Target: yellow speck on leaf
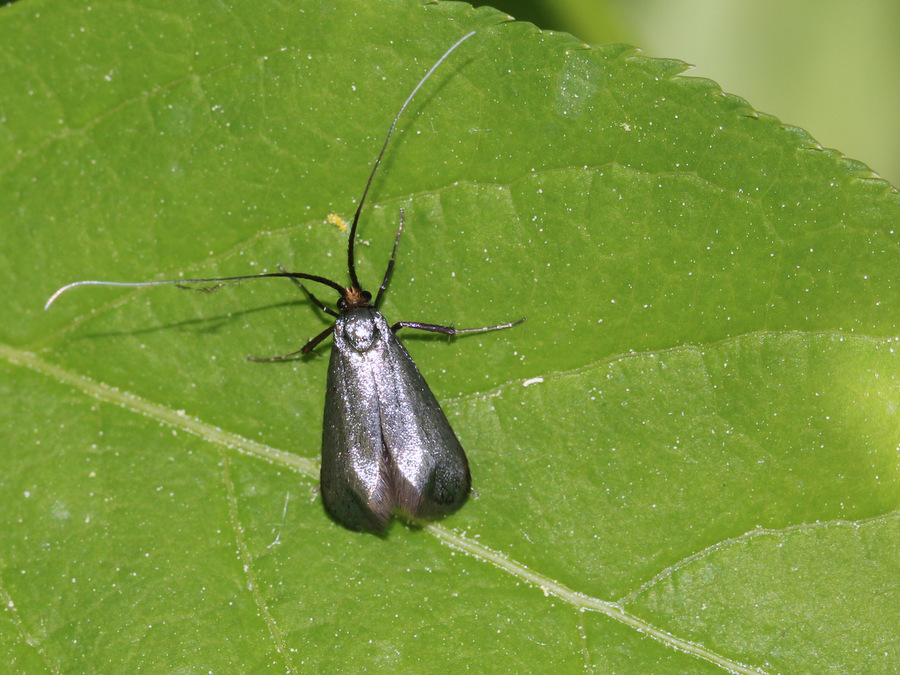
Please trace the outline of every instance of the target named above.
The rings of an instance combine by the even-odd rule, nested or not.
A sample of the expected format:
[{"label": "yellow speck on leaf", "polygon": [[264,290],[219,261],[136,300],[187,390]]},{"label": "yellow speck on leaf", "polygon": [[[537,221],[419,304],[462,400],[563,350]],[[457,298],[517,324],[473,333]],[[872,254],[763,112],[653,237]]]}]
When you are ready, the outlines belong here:
[{"label": "yellow speck on leaf", "polygon": [[326,219],[327,222],[339,228],[343,232],[348,232],[348,226],[342,217],[336,214],[329,214]]}]

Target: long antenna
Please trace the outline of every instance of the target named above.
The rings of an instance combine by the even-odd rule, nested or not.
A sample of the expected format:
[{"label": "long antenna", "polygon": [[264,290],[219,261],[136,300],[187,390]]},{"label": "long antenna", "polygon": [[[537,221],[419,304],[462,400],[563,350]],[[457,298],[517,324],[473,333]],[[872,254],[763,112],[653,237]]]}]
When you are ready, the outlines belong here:
[{"label": "long antenna", "polygon": [[360,215],[375,174],[380,164],[394,130],[401,115],[418,91],[441,64],[456,48],[476,32],[472,31],[460,39],[446,51],[423,77],[403,104],[392,123],[380,152],[374,164],[353,219],[349,235],[348,258],[348,268],[352,287],[361,288],[356,274],[354,250],[355,236]]},{"label": "long antenna", "polygon": [[341,293],[345,289],[339,284],[321,276],[302,273],[281,272],[218,278],[204,278],[164,280],[141,282],[121,282],[90,280],[77,281],[63,286],[51,295],[45,304],[44,309],[47,310],[57,298],[70,289],[81,286],[143,287],[165,285],[181,285],[201,283],[216,283],[263,278],[281,278],[304,279],[317,282],[328,286]]},{"label": "long antenna", "polygon": [[[216,283],[263,278],[289,278],[297,280],[303,279],[326,285],[344,295],[345,289],[338,283],[323,277],[304,273],[281,272],[218,278],[206,278],[165,280],[141,282],[118,282],[91,280],[78,281],[61,287],[47,301],[44,308],[48,309],[62,294],[76,287],[90,285],[95,286],[142,287],[165,285],[181,285],[203,283]],[[447,50],[423,77],[403,104],[395,117],[379,154],[375,162],[354,216],[349,236],[348,257],[348,266],[352,288],[360,288],[355,268],[354,253],[355,234],[362,209],[375,174],[386,150],[389,141],[401,115],[418,91],[441,64],[456,48],[476,32],[472,31],[463,37]]]}]

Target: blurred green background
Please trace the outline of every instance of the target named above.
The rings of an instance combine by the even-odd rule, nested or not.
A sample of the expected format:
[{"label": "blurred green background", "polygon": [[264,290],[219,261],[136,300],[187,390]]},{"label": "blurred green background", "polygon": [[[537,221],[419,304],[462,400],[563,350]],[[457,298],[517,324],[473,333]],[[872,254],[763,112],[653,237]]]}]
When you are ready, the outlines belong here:
[{"label": "blurred green background", "polygon": [[900,185],[900,3],[896,0],[596,0],[497,0],[485,3],[542,28],[568,32],[589,43],[623,42],[640,47],[648,56],[680,59],[696,66],[688,74],[717,81],[725,91],[746,98],[756,110],[777,116],[784,124],[802,127],[824,146],[861,161],[896,186]]}]

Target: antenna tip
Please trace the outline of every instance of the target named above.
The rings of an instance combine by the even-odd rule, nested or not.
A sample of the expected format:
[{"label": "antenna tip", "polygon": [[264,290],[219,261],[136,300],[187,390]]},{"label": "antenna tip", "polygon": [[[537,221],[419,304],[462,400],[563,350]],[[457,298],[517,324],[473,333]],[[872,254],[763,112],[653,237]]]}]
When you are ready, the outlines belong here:
[{"label": "antenna tip", "polygon": [[44,311],[48,310],[58,297],[72,286],[70,285],[72,284],[62,287],[53,293],[46,302],[44,306]]}]

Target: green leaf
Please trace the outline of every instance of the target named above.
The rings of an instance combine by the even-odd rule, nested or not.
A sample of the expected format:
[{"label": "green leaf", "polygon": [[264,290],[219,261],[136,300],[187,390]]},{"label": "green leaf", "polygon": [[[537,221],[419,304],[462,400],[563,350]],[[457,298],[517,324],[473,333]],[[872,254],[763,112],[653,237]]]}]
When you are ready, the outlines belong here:
[{"label": "green leaf", "polygon": [[[3,282],[0,556],[0,653],[13,671],[46,672],[483,671],[714,672],[884,672],[896,666],[900,373],[894,279],[898,265],[899,193],[866,170],[703,80],[680,77],[682,63],[648,59],[623,46],[590,47],[462,4],[374,3],[53,3],[24,0],[0,9],[0,272]],[[261,365],[243,357],[290,353],[329,324],[288,282],[243,283],[208,295],[170,289],[75,288],[44,313],[42,305],[55,288],[78,279],[141,280],[257,273],[277,266],[345,280],[347,236],[327,216],[350,219],[392,117],[420,77],[457,38],[478,30],[434,75],[401,118],[363,214],[358,251],[360,278],[376,288],[388,259],[401,207],[407,219],[398,264],[383,310],[389,319],[481,326],[528,316],[513,330],[446,341],[430,335],[403,336],[469,453],[479,497],[443,523],[409,527],[397,520],[385,538],[348,532],[328,519],[315,492],[327,358]]]}]

